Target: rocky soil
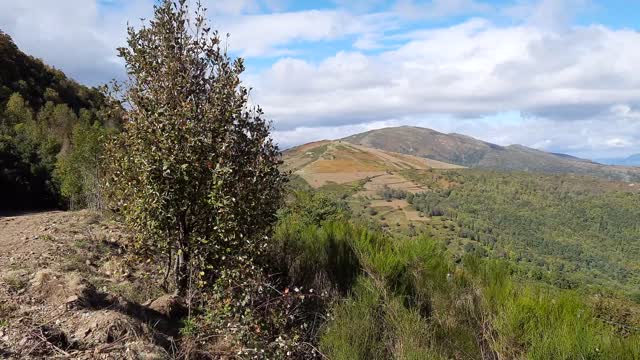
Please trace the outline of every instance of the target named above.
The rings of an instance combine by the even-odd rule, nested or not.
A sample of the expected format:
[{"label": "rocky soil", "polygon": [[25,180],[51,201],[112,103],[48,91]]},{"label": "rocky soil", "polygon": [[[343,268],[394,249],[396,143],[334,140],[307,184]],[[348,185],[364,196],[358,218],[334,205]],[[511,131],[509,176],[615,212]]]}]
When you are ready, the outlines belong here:
[{"label": "rocky soil", "polygon": [[[126,232],[115,222],[99,214],[84,211],[80,212],[47,212],[0,217],[0,358],[17,359],[42,359],[63,358],[86,359],[167,359],[176,357],[175,342],[178,325],[176,318],[180,305],[176,298],[165,294],[159,286],[162,273],[154,264],[136,264],[126,259],[124,249],[128,242]],[[144,274],[158,274],[151,277]]]}]

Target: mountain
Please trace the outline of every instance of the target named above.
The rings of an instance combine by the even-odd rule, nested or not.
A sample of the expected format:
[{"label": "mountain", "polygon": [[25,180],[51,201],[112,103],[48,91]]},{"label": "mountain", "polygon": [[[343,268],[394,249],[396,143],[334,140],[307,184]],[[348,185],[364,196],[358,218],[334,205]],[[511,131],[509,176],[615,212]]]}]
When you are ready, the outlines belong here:
[{"label": "mountain", "polygon": [[[334,141],[319,141],[292,148],[283,153],[284,169],[293,172],[293,185],[309,186],[321,193],[331,194],[345,202],[360,222],[379,225],[384,231],[408,234],[426,233],[444,241],[452,255],[460,260],[465,254],[509,260],[528,280],[540,280],[560,288],[595,287],[614,290],[632,296],[640,281],[637,274],[640,245],[637,228],[639,189],[635,184],[573,174],[594,174],[604,177],[629,168],[607,166],[566,155],[548,153],[517,145],[503,147],[457,134],[444,134],[428,129],[403,127],[373,131]],[[496,168],[510,170],[531,170],[511,172],[492,171]],[[442,160],[447,160],[468,166],[456,165]]]},{"label": "mountain", "polygon": [[610,165],[631,166],[640,166],[640,154],[635,154],[625,158],[618,158],[598,159],[597,161],[601,163]]},{"label": "mountain", "polygon": [[320,187],[331,183],[344,184],[367,178],[376,177],[389,173],[405,170],[424,170],[432,168],[441,169],[449,169],[462,168],[460,166],[439,161],[400,153],[372,148],[341,141],[329,141],[325,140],[311,143],[292,148],[284,151],[284,169],[303,178],[311,187]]},{"label": "mountain", "polygon": [[22,210],[58,207],[83,187],[78,185],[89,178],[72,169],[78,169],[79,161],[72,161],[68,159],[96,159],[98,154],[90,154],[76,145],[85,144],[87,149],[98,150],[97,142],[105,128],[118,128],[120,120],[105,113],[105,97],[96,89],[86,87],[67,77],[64,73],[21,51],[7,34],[0,31],[0,200],[0,210]]},{"label": "mountain", "polygon": [[0,30],[0,107],[4,106],[12,94],[19,93],[33,110],[37,111],[48,102],[59,104],[65,104],[77,113],[81,108],[92,109],[101,107],[105,101],[103,95],[95,89],[84,86],[67,77],[63,72],[44,63],[39,59],[22,52],[13,41],[10,36]]},{"label": "mountain", "polygon": [[563,154],[550,153],[520,145],[501,146],[476,139],[469,136],[458,134],[445,134],[426,128],[403,126],[369,131],[344,138],[342,141],[363,146],[421,157],[472,168],[550,173],[570,173],[631,182],[640,181],[640,169],[631,167],[605,165]]}]

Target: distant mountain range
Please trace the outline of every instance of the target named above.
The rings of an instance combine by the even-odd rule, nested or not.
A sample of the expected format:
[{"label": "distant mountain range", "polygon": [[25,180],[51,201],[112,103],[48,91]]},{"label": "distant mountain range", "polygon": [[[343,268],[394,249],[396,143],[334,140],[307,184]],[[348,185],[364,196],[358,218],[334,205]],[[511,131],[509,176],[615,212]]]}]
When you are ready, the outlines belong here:
[{"label": "distant mountain range", "polygon": [[445,134],[426,128],[403,126],[369,131],[344,138],[341,141],[372,148],[430,159],[471,168],[479,168],[500,170],[551,173],[569,173],[630,182],[640,181],[640,168],[625,166],[618,166],[606,165],[564,154],[550,153],[520,145],[501,146],[476,139],[469,136],[458,134]]},{"label": "distant mountain range", "polygon": [[640,154],[635,154],[625,158],[615,158],[601,159],[597,159],[596,161],[603,164],[613,165],[628,166],[640,166]]}]

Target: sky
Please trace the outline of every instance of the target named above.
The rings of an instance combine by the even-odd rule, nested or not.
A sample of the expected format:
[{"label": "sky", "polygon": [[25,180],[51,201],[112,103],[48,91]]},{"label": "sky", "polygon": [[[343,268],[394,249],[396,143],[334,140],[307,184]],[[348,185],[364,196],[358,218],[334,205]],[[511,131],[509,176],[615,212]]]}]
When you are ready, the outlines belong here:
[{"label": "sky", "polygon": [[[227,43],[231,55],[245,58],[247,70],[243,77],[245,85],[252,88],[251,102],[260,105],[274,125],[273,137],[284,148],[314,140],[339,138],[363,131],[390,126],[411,125],[464,134],[502,145],[516,144],[593,159],[623,157],[640,152],[640,72],[634,70],[640,62],[640,1],[634,0],[306,0],[203,0],[213,29],[230,34]],[[84,84],[97,85],[125,76],[124,66],[115,49],[125,44],[127,24],[139,27],[142,18],[151,18],[154,0],[0,0],[0,29],[9,34],[23,51],[40,58]]]}]

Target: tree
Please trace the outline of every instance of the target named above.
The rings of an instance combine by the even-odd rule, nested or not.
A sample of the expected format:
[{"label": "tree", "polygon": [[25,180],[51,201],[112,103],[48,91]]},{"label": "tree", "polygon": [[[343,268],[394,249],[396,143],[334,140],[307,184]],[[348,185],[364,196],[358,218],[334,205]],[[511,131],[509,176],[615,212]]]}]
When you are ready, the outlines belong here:
[{"label": "tree", "polygon": [[281,203],[286,177],[278,171],[280,153],[270,137],[269,125],[259,107],[251,107],[248,103],[249,90],[241,85],[240,76],[244,68],[242,59],[231,60],[222,46],[218,33],[209,30],[200,4],[192,15],[185,1],[165,0],[154,8],[154,19],[140,29],[128,28],[128,46],[119,49],[119,55],[125,60],[129,79],[123,84],[114,83],[108,93],[115,109],[124,112],[123,130],[107,147],[107,173],[106,189],[113,205],[137,234],[137,248],[148,257],[165,257],[169,269],[174,261],[175,286],[178,294],[185,295],[191,284],[210,284],[218,280],[225,270],[247,267],[275,220],[275,213]]},{"label": "tree", "polygon": [[87,207],[91,209],[102,209],[102,196],[99,184],[101,177],[101,168],[100,164],[104,149],[104,144],[108,131],[97,122],[92,125],[83,122],[74,126],[71,142],[71,147],[68,153],[61,155],[58,160],[54,173],[60,184],[60,192],[68,200],[71,209],[77,209]]},{"label": "tree", "polygon": [[6,105],[4,120],[3,125],[8,128],[20,123],[25,123],[33,119],[33,114],[31,109],[25,101],[23,97],[18,93],[13,93],[10,97]]}]

